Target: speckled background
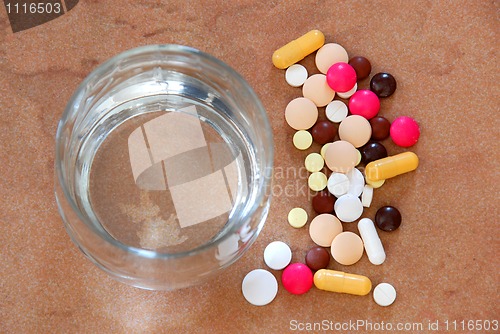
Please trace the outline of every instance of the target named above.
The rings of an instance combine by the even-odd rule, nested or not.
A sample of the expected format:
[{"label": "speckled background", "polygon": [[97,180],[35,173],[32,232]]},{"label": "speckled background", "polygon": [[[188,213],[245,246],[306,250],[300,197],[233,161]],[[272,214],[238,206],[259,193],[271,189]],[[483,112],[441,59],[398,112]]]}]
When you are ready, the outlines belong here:
[{"label": "speckled background", "polygon": [[[498,218],[499,179],[498,62],[499,1],[238,1],[81,1],[73,10],[51,22],[13,35],[4,7],[0,5],[0,190],[2,197],[0,204],[0,333],[280,333],[295,329],[292,324],[319,321],[345,322],[361,320],[390,323],[422,323],[426,332],[429,320],[446,330],[445,323],[473,320],[498,320],[499,250]],[[284,122],[283,109],[291,99],[300,95],[300,90],[286,85],[283,71],[273,67],[270,58],[276,48],[314,28],[324,31],[328,41],[344,45],[350,56],[363,55],[371,60],[374,73],[384,70],[393,74],[399,82],[395,95],[382,101],[381,114],[391,119],[404,114],[416,118],[421,124],[422,138],[412,150],[422,158],[418,171],[392,180],[375,192],[375,200],[365,216],[372,217],[377,208],[388,203],[401,209],[404,225],[395,233],[381,233],[388,259],[380,268],[370,264],[365,255],[360,262],[348,268],[331,263],[332,268],[368,275],[375,284],[384,281],[394,284],[399,294],[395,304],[385,309],[376,305],[370,295],[363,297],[329,293],[313,289],[305,295],[293,296],[280,287],[276,300],[266,307],[253,307],[243,299],[240,288],[242,278],[250,270],[264,266],[262,254],[269,241],[282,240],[291,245],[294,261],[303,261],[305,253],[312,244],[306,229],[294,230],[286,222],[287,211],[297,205],[312,210],[304,195],[274,197],[268,221],[253,248],[236,264],[210,283],[176,292],[148,292],[115,282],[88,261],[69,240],[57,211],[53,193],[54,138],[57,122],[72,92],[87,74],[104,60],[127,49],[146,44],[171,43],[190,45],[217,56],[240,72],[256,90],[268,112],[275,137],[276,168],[299,167],[308,152],[294,150],[291,143],[293,132]],[[285,173],[275,179],[274,189],[298,189],[306,180]],[[391,155],[402,151],[388,141],[385,142]],[[312,70],[314,60],[310,57],[301,62]],[[356,230],[355,224],[345,225],[345,230]],[[357,332],[366,332],[366,327],[359,327]],[[367,79],[359,85],[367,87]]]}]

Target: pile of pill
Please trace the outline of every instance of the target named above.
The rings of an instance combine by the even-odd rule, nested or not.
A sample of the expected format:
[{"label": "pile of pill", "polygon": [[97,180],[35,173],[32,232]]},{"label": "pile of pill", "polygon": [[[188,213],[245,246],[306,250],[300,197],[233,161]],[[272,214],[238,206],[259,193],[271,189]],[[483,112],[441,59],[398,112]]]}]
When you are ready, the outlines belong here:
[{"label": "pile of pill", "polygon": [[[392,122],[378,115],[381,106],[380,99],[392,96],[397,86],[395,78],[389,73],[377,73],[370,79],[370,89],[358,89],[358,81],[370,77],[371,65],[366,57],[357,56],[349,59],[347,51],[337,43],[325,43],[323,32],[313,30],[274,52],[272,59],[274,65],[280,69],[286,69],[285,80],[291,87],[302,87],[302,96],[293,99],[285,108],[285,119],[288,125],[296,131],[293,137],[293,145],[300,150],[309,150],[313,142],[322,145],[320,151],[307,154],[304,164],[309,174],[308,187],[317,193],[312,197],[312,208],[318,215],[311,220],[309,226],[309,235],[316,245],[307,252],[304,263],[290,263],[292,258],[290,247],[281,241],[274,241],[267,246],[264,252],[264,260],[267,266],[274,270],[282,270],[282,286],[292,294],[305,294],[313,285],[320,290],[366,296],[372,289],[371,280],[366,276],[327,269],[330,262],[330,255],[337,263],[348,266],[358,262],[366,251],[369,261],[375,265],[380,265],[386,260],[386,254],[376,228],[388,232],[399,228],[402,218],[396,207],[386,206],[379,208],[373,220],[369,218],[361,218],[365,207],[371,206],[375,188],[380,188],[387,179],[415,170],[419,161],[416,153],[408,152],[390,156],[381,141],[390,137],[395,144],[402,147],[411,147],[419,140],[420,130],[416,120],[403,115]],[[263,269],[255,269],[244,278],[242,287],[244,297],[253,305],[265,305],[273,300],[278,290],[277,280],[271,272]],[[380,283],[373,291],[373,297],[376,303],[382,306],[392,305],[396,297],[396,290],[388,283]],[[302,228],[307,224],[309,216],[304,208],[293,208],[288,215],[288,222],[294,228]],[[311,75],[305,67],[296,63],[316,51],[315,64],[320,73]],[[343,224],[358,221],[357,226],[359,234],[343,230]],[[324,108],[325,120],[319,120],[320,108]],[[348,104],[335,98],[348,99]]]}]

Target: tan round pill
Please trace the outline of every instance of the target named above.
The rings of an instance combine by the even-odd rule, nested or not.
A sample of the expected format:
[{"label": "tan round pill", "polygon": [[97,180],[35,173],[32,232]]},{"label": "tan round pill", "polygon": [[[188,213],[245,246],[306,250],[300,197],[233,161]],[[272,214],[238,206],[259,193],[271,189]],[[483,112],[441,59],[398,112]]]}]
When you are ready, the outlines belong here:
[{"label": "tan round pill", "polygon": [[329,43],[324,45],[317,51],[315,59],[316,66],[321,73],[326,74],[329,68],[334,64],[339,62],[343,62],[348,63],[349,59],[347,52],[341,45],[334,43]]},{"label": "tan round pill", "polygon": [[332,214],[320,214],[313,219],[310,224],[309,229],[309,233],[312,240],[319,246],[323,247],[327,247],[331,246],[333,239],[339,234],[343,231],[342,223]]},{"label": "tan round pill", "polygon": [[299,97],[289,102],[285,110],[285,119],[289,126],[296,130],[306,130],[312,127],[316,123],[318,116],[318,110],[315,104],[310,100],[304,97]]},{"label": "tan round pill", "polygon": [[294,208],[289,212],[288,217],[288,221],[291,226],[295,228],[300,228],[304,226],[307,222],[308,217],[307,213],[304,209],[300,208],[296,207],[298,208]]},{"label": "tan round pill", "polygon": [[357,148],[362,146],[366,144],[369,140],[371,136],[372,131],[371,126],[368,120],[362,116],[358,115],[352,115],[347,117],[340,123],[339,130],[339,135],[340,139],[350,142],[353,146]]},{"label": "tan round pill", "polygon": [[303,96],[309,99],[314,102],[317,107],[323,107],[330,103],[334,99],[335,93],[329,86],[326,80],[326,76],[322,74],[316,74],[309,77],[304,83],[302,88]]},{"label": "tan round pill", "polygon": [[297,149],[301,150],[305,150],[309,148],[312,145],[313,139],[312,135],[307,131],[305,130],[299,130],[294,134],[293,139],[293,144]]},{"label": "tan round pill", "polygon": [[305,161],[305,165],[306,169],[310,172],[317,172],[321,170],[324,166],[324,160],[322,156],[320,154],[316,153],[311,153],[306,157]]},{"label": "tan round pill", "polygon": [[352,232],[342,232],[337,235],[333,240],[331,244],[331,253],[334,259],[339,263],[343,265],[350,265],[354,264],[360,260],[363,254],[363,243],[361,238],[356,234]]},{"label": "tan round pill", "polygon": [[348,142],[343,140],[339,140],[332,143],[328,146],[325,152],[325,162],[328,168],[333,172],[343,173],[347,173],[354,168],[358,158],[358,154],[356,148],[352,144]]},{"label": "tan round pill", "polygon": [[309,188],[314,191],[320,191],[326,188],[327,184],[327,178],[325,174],[321,172],[314,172],[309,176],[308,181]]}]

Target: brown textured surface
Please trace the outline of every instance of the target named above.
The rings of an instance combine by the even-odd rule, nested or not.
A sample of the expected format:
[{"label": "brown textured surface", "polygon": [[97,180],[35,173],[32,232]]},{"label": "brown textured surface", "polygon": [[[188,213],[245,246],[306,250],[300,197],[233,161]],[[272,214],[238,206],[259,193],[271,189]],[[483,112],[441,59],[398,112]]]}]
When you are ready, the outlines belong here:
[{"label": "brown textured surface", "polygon": [[[326,320],[340,322],[363,319],[379,322],[427,322],[453,320],[499,319],[498,292],[499,276],[498,187],[498,78],[497,70],[499,2],[495,1],[356,1],[267,1],[241,0],[223,3],[203,1],[81,1],[70,13],[48,23],[13,35],[9,27],[4,8],[0,9],[0,190],[2,194],[0,217],[1,280],[0,285],[0,333],[101,333],[186,332],[230,333],[243,332],[275,333],[288,331],[291,320],[306,322]],[[305,179],[286,172],[277,174],[274,190],[291,189],[295,196],[275,196],[267,223],[256,243],[241,261],[210,283],[177,292],[147,292],[116,283],[90,263],[69,240],[56,209],[53,193],[53,144],[57,121],[76,86],[100,62],[128,48],[155,43],[174,43],[190,45],[213,54],[239,71],[253,86],[269,112],[275,137],[277,171],[302,165],[306,153],[294,150],[291,141],[293,131],[287,127],[282,113],[289,100],[300,95],[300,89],[286,86],[284,72],[273,67],[270,58],[275,48],[315,27],[325,32],[327,40],[343,45],[351,56],[364,55],[373,63],[372,73],[388,71],[398,79],[398,91],[382,103],[382,114],[390,119],[403,114],[415,117],[421,124],[422,138],[413,150],[422,158],[417,172],[394,179],[375,192],[374,204],[365,214],[373,218],[376,208],[386,204],[397,206],[404,216],[400,230],[381,234],[389,259],[380,267],[371,266],[366,257],[350,268],[334,265],[336,269],[368,275],[375,284],[385,280],[395,286],[399,295],[394,305],[385,309],[376,305],[370,296],[362,297],[327,293],[314,289],[302,296],[293,296],[280,287],[276,301],[265,307],[254,307],[245,302],[239,289],[245,272],[264,266],[262,255],[266,244],[277,239],[291,244],[294,261],[304,261],[305,252],[313,245],[306,230],[292,230],[285,221],[288,210],[297,205],[312,210],[300,188],[306,184]],[[311,56],[302,62],[310,69],[314,68]],[[403,151],[387,144],[391,154]],[[348,230],[356,230],[355,224],[344,226]],[[360,86],[367,87],[370,79],[365,79]]]}]

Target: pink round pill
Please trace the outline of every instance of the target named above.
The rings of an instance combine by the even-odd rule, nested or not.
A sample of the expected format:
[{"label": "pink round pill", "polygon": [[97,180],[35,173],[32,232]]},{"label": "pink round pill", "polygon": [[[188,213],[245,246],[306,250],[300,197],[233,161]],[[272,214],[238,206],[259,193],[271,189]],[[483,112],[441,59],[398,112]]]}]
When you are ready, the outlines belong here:
[{"label": "pink round pill", "polygon": [[403,147],[409,147],[414,145],[418,141],[420,134],[420,130],[417,122],[413,118],[405,116],[402,116],[395,119],[392,123],[390,129],[390,134],[391,138],[396,145]]},{"label": "pink round pill", "polygon": [[313,276],[312,272],[307,265],[300,263],[293,263],[286,267],[282,274],[282,283],[285,289],[289,292],[293,294],[299,295],[305,293],[310,290],[313,284]]},{"label": "pink round pill", "polygon": [[356,83],[357,79],[356,73],[353,67],[347,63],[343,62],[339,62],[334,64],[328,69],[326,77],[328,85],[336,92],[345,93],[352,89]]},{"label": "pink round pill", "polygon": [[376,94],[369,90],[359,90],[350,97],[348,106],[351,114],[355,115],[359,115],[364,117],[369,120],[377,115],[380,109],[380,103],[379,99]]}]

